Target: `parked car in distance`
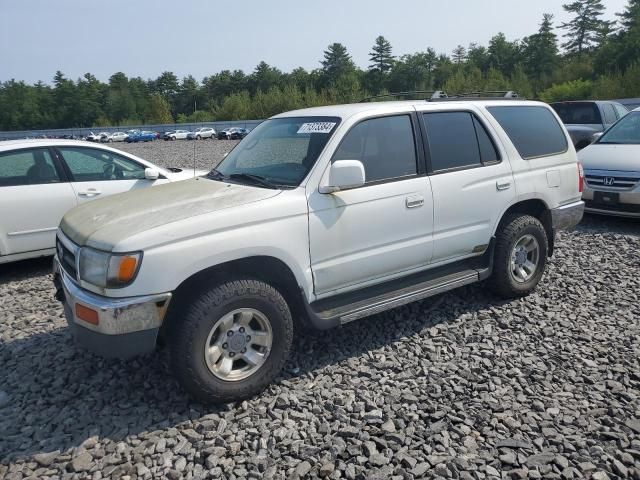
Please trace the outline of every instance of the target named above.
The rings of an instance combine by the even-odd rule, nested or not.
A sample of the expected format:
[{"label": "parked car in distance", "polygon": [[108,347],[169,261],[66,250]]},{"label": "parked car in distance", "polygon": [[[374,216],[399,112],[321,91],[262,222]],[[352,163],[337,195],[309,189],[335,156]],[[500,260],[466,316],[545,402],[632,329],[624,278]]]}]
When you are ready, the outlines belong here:
[{"label": "parked car in distance", "polygon": [[260,124],[205,177],[104,199],[67,212],[58,231],[59,256],[55,264],[54,283],[75,341],[99,354],[126,358],[153,350],[160,334],[169,349],[171,366],[180,384],[201,402],[228,402],[257,394],[277,376],[286,361],[295,334],[306,324],[324,330],[483,279],[501,297],[521,297],[533,291],[542,277],[548,257],[553,253],[556,230],[576,225],[582,217],[581,189],[583,176],[568,134],[547,104],[520,100],[448,99],[441,101],[378,102],[312,108],[280,114]]},{"label": "parked car in distance", "polygon": [[[133,155],[101,145],[89,145],[85,142],[69,140],[23,140],[0,142],[0,210],[2,214],[0,225],[0,263],[54,254],[55,232],[65,212],[77,205],[116,193],[183,180],[194,176],[193,170],[165,169]],[[207,172],[195,172],[202,175]]]},{"label": "parked car in distance", "polygon": [[133,131],[128,133],[127,137],[125,141],[128,143],[147,142],[152,141],[156,139],[156,133],[151,131]]},{"label": "parked car in distance", "polygon": [[128,134],[124,132],[114,132],[102,136],[100,140],[102,144],[103,143],[121,142],[125,141],[128,137]]},{"label": "parked car in distance", "polygon": [[87,141],[96,142],[100,142],[101,139],[103,135],[109,135],[109,133],[107,132],[94,133],[92,130],[89,135],[87,135],[86,139]]},{"label": "parked car in distance", "polygon": [[235,140],[244,138],[249,132],[249,130],[244,128],[235,127],[231,127],[223,130],[218,133],[218,139]]},{"label": "parked car in distance", "polygon": [[579,152],[578,156],[585,169],[586,186],[582,195],[586,205],[585,210],[593,213],[640,218],[640,108],[628,114],[611,127],[595,142]]},{"label": "parked car in distance", "polygon": [[189,131],[185,130],[176,130],[174,131],[165,132],[165,133],[163,137],[165,141],[170,140],[186,139],[188,134],[189,134]]},{"label": "parked car in distance", "polygon": [[597,139],[599,134],[615,123],[619,119],[628,113],[628,110],[621,104],[614,101],[567,101],[565,102],[555,102],[550,104],[561,119],[570,135],[576,150],[584,148]]},{"label": "parked car in distance", "polygon": [[194,139],[198,140],[205,139],[212,139],[216,138],[216,132],[214,128],[208,127],[203,127],[198,129],[193,132],[189,132],[187,135],[187,139]]}]

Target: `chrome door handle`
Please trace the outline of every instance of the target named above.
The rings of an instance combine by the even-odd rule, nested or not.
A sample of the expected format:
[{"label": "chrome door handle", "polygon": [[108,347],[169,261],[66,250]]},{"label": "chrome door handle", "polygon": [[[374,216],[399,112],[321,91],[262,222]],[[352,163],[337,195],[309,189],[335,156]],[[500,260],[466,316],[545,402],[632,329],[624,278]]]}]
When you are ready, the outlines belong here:
[{"label": "chrome door handle", "polygon": [[511,186],[511,182],[502,182],[498,181],[497,183],[496,181],[496,189],[500,191],[509,189]]},{"label": "chrome door handle", "polygon": [[409,208],[414,208],[421,207],[424,203],[424,198],[416,195],[417,196],[412,196],[406,197],[406,207]]},{"label": "chrome door handle", "polygon": [[101,193],[101,191],[94,189],[89,189],[87,190],[78,192],[79,195],[86,196],[90,197],[100,195]]}]

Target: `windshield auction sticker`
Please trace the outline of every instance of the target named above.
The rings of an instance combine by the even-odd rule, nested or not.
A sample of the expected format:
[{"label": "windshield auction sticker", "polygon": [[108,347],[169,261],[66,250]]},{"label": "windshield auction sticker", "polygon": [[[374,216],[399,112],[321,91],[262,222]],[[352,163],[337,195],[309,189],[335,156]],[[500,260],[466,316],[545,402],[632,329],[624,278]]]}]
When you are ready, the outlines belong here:
[{"label": "windshield auction sticker", "polygon": [[317,133],[330,133],[333,128],[336,124],[335,122],[315,122],[311,123],[305,123],[301,125],[297,132],[298,134]]}]

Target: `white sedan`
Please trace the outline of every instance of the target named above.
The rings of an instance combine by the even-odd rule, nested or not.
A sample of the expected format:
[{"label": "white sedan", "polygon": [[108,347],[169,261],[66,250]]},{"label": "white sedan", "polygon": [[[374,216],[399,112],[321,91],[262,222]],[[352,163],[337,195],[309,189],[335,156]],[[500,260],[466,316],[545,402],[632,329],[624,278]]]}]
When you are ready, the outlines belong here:
[{"label": "white sedan", "polygon": [[99,197],[160,184],[187,179],[207,173],[202,171],[160,168],[142,159],[124,152],[101,145],[88,145],[84,142],[69,140],[18,140],[0,142],[0,245],[0,264],[23,259],[54,254],[55,232],[64,214],[75,206]]}]

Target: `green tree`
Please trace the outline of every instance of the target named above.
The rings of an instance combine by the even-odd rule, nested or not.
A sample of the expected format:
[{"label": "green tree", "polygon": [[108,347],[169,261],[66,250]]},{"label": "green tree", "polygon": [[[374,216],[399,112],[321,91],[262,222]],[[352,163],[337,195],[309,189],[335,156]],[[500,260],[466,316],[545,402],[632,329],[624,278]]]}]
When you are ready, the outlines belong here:
[{"label": "green tree", "polygon": [[392,47],[389,41],[382,36],[378,36],[369,55],[370,63],[368,71],[368,83],[369,87],[373,93],[377,94],[384,88],[387,81],[389,71],[393,68],[394,58],[392,54]]},{"label": "green tree", "polygon": [[173,119],[169,105],[166,99],[158,94],[154,94],[150,96],[147,111],[145,117],[145,121],[152,124],[164,124],[173,123]]},{"label": "green tree", "polygon": [[461,45],[459,45],[453,50],[452,55],[452,59],[455,64],[459,65],[463,63],[466,59],[467,57],[467,51],[465,47]]},{"label": "green tree", "polygon": [[579,55],[591,51],[598,44],[602,31],[611,27],[611,23],[602,19],[605,9],[602,0],[576,0],[571,3],[562,5],[565,11],[574,15],[570,21],[561,24],[560,28],[567,30],[567,32],[564,36],[568,40],[563,44],[563,48],[571,55]]},{"label": "green tree", "polygon": [[332,43],[323,54],[323,60],[321,61],[322,69],[325,79],[325,85],[330,86],[334,86],[340,77],[352,73],[355,69],[354,63],[345,46],[339,43]]},{"label": "green tree", "polygon": [[521,58],[521,47],[518,41],[509,42],[503,33],[499,33],[490,39],[488,50],[488,66],[500,71],[503,75],[507,76],[511,75],[514,71]]},{"label": "green tree", "polygon": [[544,80],[551,77],[559,61],[557,41],[557,37],[553,31],[553,15],[549,14],[544,14],[540,27],[537,33],[525,38],[522,43],[524,62],[527,73],[539,83]]}]

